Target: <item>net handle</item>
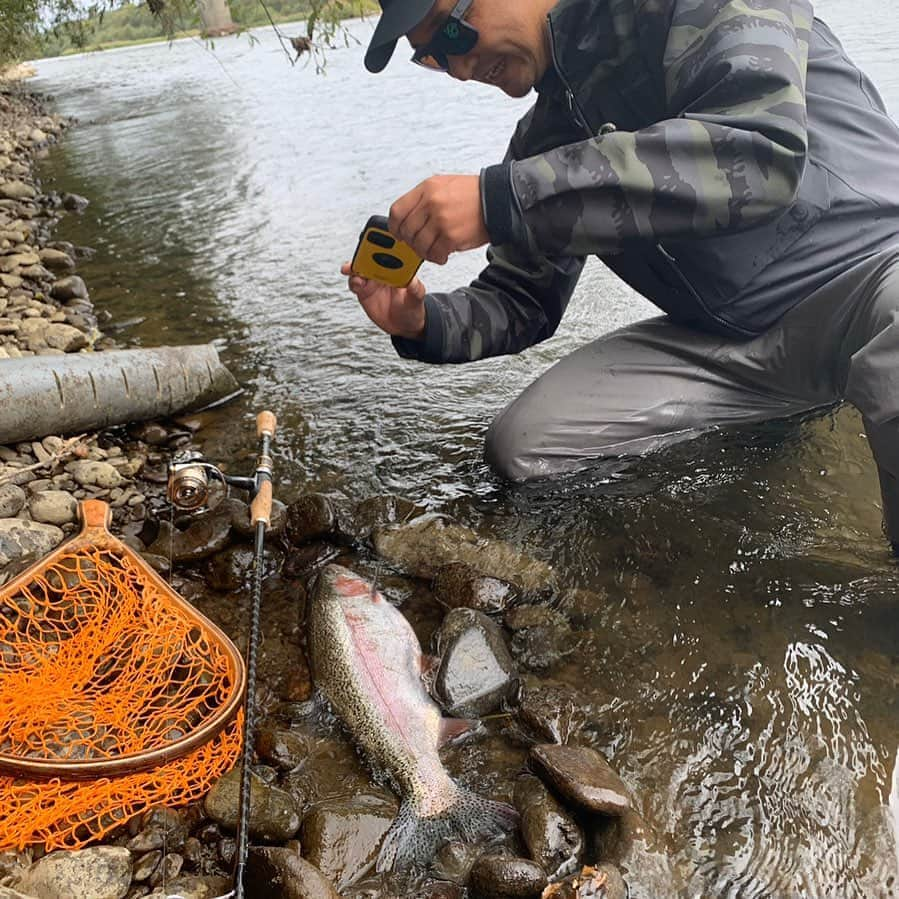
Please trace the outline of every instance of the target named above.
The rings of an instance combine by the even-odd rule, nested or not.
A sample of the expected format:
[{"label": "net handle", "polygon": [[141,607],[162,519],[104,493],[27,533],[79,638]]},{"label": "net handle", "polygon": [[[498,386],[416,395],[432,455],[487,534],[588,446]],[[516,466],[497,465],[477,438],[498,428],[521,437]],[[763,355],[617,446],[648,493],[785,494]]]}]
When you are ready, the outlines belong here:
[{"label": "net handle", "polygon": [[94,530],[101,530],[106,531],[111,523],[112,513],[109,505],[101,500],[93,499],[83,501],[80,505],[79,508],[83,531]]}]

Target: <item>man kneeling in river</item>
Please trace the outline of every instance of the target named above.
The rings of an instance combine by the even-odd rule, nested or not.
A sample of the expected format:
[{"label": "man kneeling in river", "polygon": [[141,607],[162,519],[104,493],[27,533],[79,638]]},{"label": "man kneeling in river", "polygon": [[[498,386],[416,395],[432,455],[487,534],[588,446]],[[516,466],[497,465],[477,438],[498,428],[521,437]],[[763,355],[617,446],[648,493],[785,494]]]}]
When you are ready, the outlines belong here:
[{"label": "man kneeling in river", "polygon": [[382,71],[403,34],[414,49],[413,61],[457,78],[493,84],[515,98],[537,89],[536,103],[516,128],[505,160],[476,174],[431,177],[392,203],[389,229],[429,260],[443,264],[451,253],[488,244],[488,265],[472,284],[448,293],[427,293],[419,279],[399,290],[351,276],[348,283],[370,318],[389,335],[401,356],[433,363],[463,362],[520,351],[554,334],[589,253],[594,255],[666,314],[622,328],[582,347],[555,365],[496,417],[487,434],[486,457],[497,472],[516,481],[577,470],[603,457],[639,455],[723,425],[760,422],[849,401],[860,410],[879,471],[888,537],[899,553],[899,134],[874,87],[804,0],[436,0],[381,0],[382,12],[364,60],[370,72]]}]

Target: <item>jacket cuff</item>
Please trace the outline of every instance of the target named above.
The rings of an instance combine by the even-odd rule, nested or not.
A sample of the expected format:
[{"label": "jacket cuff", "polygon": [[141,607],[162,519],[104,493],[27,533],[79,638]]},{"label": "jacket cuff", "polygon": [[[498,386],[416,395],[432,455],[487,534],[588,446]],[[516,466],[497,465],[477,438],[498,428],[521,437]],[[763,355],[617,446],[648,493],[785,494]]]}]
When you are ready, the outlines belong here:
[{"label": "jacket cuff", "polygon": [[436,301],[429,293],[424,297],[425,313],[425,330],[421,340],[413,340],[408,338],[396,337],[391,338],[394,348],[400,357],[424,362],[437,363],[444,361],[443,356],[443,325],[439,307]]},{"label": "jacket cuff", "polygon": [[513,192],[511,174],[511,163],[503,163],[484,168],[481,173],[481,187],[482,207],[486,228],[492,244],[497,246],[518,241],[522,238],[523,227],[517,200]]}]

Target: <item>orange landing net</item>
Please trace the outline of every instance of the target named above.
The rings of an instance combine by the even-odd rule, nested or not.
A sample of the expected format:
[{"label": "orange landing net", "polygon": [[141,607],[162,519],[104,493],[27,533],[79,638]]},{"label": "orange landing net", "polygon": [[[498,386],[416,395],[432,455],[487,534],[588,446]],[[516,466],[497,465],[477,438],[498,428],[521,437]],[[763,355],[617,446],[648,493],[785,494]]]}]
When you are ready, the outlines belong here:
[{"label": "orange landing net", "polygon": [[179,805],[200,798],[221,774],[232,767],[240,753],[241,719],[238,713],[245,685],[244,662],[226,635],[173,591],[138,555],[108,532],[109,508],[93,499],[82,504],[83,532],[0,589],[0,850],[42,842],[49,848],[76,848],[93,841],[153,805]]}]

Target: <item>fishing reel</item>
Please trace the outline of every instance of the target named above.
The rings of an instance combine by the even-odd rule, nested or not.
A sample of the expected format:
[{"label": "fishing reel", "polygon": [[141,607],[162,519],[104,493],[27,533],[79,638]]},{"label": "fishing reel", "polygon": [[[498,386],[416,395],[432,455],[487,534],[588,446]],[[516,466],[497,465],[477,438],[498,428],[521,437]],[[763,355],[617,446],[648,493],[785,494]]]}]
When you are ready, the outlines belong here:
[{"label": "fishing reel", "polygon": [[210,481],[217,481],[225,485],[226,489],[235,488],[247,491],[254,500],[266,483],[270,494],[272,467],[272,459],[270,453],[270,443],[274,435],[276,424],[275,415],[266,411],[257,415],[257,435],[260,439],[260,449],[253,476],[226,475],[218,466],[206,460],[201,453],[193,451],[183,451],[174,455],[168,467],[167,499],[176,508],[183,511],[196,511],[205,506],[209,497]]},{"label": "fishing reel", "polygon": [[175,454],[168,467],[167,499],[177,509],[184,511],[195,511],[204,507],[207,503],[211,481],[218,481],[228,488],[233,487],[254,493],[257,485],[256,478],[230,475],[226,475],[219,467],[208,461],[199,452],[186,451]]}]

